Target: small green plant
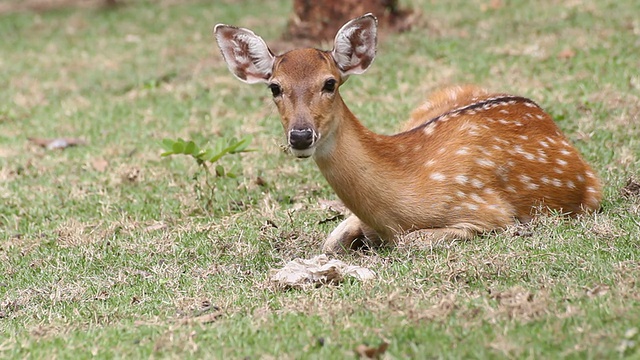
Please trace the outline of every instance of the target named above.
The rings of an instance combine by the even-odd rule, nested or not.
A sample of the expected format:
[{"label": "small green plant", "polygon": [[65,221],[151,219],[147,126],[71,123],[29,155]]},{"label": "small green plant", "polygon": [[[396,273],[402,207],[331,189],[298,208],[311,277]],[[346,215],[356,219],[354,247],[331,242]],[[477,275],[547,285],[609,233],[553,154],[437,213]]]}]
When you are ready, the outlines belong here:
[{"label": "small green plant", "polygon": [[[222,138],[211,148],[203,148],[199,146],[192,140],[187,141],[180,138],[176,140],[166,138],[162,140],[162,145],[165,150],[160,156],[165,157],[172,155],[184,155],[191,156],[205,173],[205,184],[207,189],[203,189],[198,182],[194,185],[195,192],[198,198],[206,201],[206,209],[209,209],[213,203],[215,191],[215,182],[210,182],[212,175],[217,178],[224,177],[233,178],[237,178],[237,167],[232,165],[230,168],[226,169],[220,164],[216,164],[220,159],[227,155],[253,151],[247,148],[253,139],[249,135],[239,139],[234,138],[228,139]],[[198,180],[198,172],[193,177],[194,181]],[[215,165],[213,175],[210,167]],[[208,190],[206,196],[203,190]]]}]

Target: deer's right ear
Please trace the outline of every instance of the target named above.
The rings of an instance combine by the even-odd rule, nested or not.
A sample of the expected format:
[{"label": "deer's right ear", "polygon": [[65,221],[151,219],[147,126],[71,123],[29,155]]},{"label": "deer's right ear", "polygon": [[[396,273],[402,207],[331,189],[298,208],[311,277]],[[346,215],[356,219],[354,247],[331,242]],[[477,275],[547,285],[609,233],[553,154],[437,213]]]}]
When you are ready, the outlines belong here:
[{"label": "deer's right ear", "polygon": [[250,30],[221,24],[217,24],[214,29],[214,34],[224,59],[232,73],[241,80],[247,83],[267,83],[271,76],[275,58],[262,38],[257,35]]}]

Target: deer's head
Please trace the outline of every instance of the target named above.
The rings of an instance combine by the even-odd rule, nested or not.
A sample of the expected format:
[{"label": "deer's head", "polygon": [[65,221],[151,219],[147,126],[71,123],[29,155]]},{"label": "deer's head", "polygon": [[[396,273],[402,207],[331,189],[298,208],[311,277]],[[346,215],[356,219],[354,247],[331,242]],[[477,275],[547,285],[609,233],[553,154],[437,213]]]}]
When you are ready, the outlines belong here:
[{"label": "deer's head", "polygon": [[338,90],[350,74],[362,74],[371,64],[375,56],[377,27],[376,19],[371,13],[347,22],[339,31],[335,37],[333,51],[323,51],[311,48],[294,50],[281,55],[275,56],[265,43],[263,39],[250,30],[221,24],[215,27],[214,32],[223,57],[232,73],[241,80],[247,83],[263,83],[267,84],[279,111],[290,151],[296,156],[302,158],[312,156],[317,148],[328,142],[339,125],[341,112],[344,106]]}]

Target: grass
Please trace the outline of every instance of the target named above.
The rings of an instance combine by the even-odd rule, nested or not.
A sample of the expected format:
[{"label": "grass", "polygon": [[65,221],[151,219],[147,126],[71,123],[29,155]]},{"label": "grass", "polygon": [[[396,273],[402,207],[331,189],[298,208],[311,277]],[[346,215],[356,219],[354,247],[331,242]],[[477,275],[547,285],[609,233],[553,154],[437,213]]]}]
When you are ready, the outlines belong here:
[{"label": "grass", "polygon": [[[640,178],[640,61],[639,5],[636,1],[508,2],[461,1],[404,3],[423,13],[412,32],[382,36],[376,62],[366,75],[351,78],[341,93],[353,111],[372,129],[390,134],[429,91],[447,84],[473,82],[492,89],[530,97],[547,109],[605,182],[603,212],[575,219],[549,217],[469,242],[436,245],[402,244],[396,248],[348,254],[340,259],[375,270],[379,278],[365,283],[354,281],[315,289],[282,291],[268,282],[269,271],[295,258],[316,256],[325,237],[337,223],[318,200],[336,198],[311,161],[298,161],[280,152],[281,126],[266,89],[243,85],[229,74],[212,40],[211,29],[217,21],[249,27],[273,43],[285,27],[286,16],[274,18],[263,14],[290,14],[290,2],[226,1],[132,2],[108,11],[89,7],[65,7],[42,12],[6,12],[1,14],[0,105],[0,358],[354,358],[357,345],[390,343],[384,358],[638,358],[640,313],[640,197],[619,194],[628,178]],[[243,166],[242,177],[219,181],[211,207],[198,191],[203,182],[190,158],[160,158],[162,137],[192,138],[200,142],[252,134],[256,151],[222,160]],[[59,151],[47,151],[28,142],[28,138],[77,137],[88,144]],[[200,322],[198,316],[220,313],[214,322]]]}]

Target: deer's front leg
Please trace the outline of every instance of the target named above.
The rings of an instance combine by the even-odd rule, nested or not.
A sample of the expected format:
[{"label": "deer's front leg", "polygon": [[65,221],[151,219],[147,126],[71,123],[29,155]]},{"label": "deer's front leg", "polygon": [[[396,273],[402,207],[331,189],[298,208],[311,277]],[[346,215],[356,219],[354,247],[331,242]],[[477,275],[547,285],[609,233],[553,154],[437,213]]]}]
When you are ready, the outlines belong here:
[{"label": "deer's front leg", "polygon": [[380,244],[380,239],[378,235],[375,231],[365,224],[355,215],[351,215],[338,225],[331,233],[323,245],[323,253],[330,254],[343,253],[347,250],[356,248],[364,244]]}]

